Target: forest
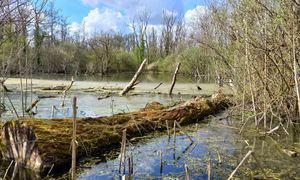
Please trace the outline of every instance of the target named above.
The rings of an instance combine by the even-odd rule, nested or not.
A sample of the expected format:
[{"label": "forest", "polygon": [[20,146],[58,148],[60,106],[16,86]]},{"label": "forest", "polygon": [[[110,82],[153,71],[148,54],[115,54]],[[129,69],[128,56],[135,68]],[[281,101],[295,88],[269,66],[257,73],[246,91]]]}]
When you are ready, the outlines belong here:
[{"label": "forest", "polygon": [[[194,54],[186,64],[184,72],[196,75],[200,70],[204,75],[210,65],[210,60],[213,55],[208,53],[199,53],[197,43],[187,32],[187,28],[184,23],[183,17],[174,12],[162,11],[162,26],[160,32],[149,25],[149,19],[152,12],[143,11],[139,12],[128,25],[132,32],[124,34],[117,32],[96,32],[90,35],[82,28],[76,32],[70,33],[67,18],[60,14],[59,10],[55,9],[54,3],[50,1],[5,1],[1,2],[1,46],[1,58],[3,73],[9,74],[50,73],[81,74],[106,74],[115,72],[134,71],[144,58],[148,58],[150,65],[148,70],[155,71],[163,71],[172,69],[165,69],[173,60],[173,58],[181,58],[183,61],[188,54]],[[196,62],[201,58],[204,62]],[[208,48],[202,47],[204,52]],[[195,69],[190,68],[196,65]]]},{"label": "forest", "polygon": [[[0,0],[0,60],[1,84],[4,92],[9,92],[4,84],[7,79],[14,78],[26,79],[30,79],[41,74],[60,74],[72,76],[72,83],[69,89],[64,91],[64,97],[73,84],[73,77],[84,75],[89,76],[97,75],[102,76],[127,72],[134,73],[146,58],[147,64],[144,71],[151,74],[162,73],[173,73],[177,64],[181,64],[179,74],[197,81],[192,87],[197,87],[196,95],[208,86],[198,83],[205,77],[209,77],[217,85],[216,92],[230,96],[230,103],[226,104],[230,118],[236,120],[234,127],[238,129],[238,134],[246,133],[249,127],[253,128],[257,134],[272,135],[277,132],[282,137],[291,138],[291,131],[299,136],[300,110],[300,92],[299,88],[300,74],[300,0],[217,0],[207,3],[204,11],[193,14],[192,21],[186,22],[184,15],[174,11],[161,9],[161,20],[159,28],[155,28],[150,22],[152,12],[145,10],[137,12],[127,25],[131,31],[127,32],[104,31],[91,33],[86,31],[84,24],[75,32],[70,30],[70,23],[67,18],[55,5],[54,1],[48,0]],[[30,93],[21,85],[23,116],[26,105],[23,105],[23,93]],[[116,92],[104,94],[105,98],[114,97]],[[299,154],[299,138],[296,147],[292,152]],[[113,105],[114,101],[112,98],[109,105],[114,116]],[[214,109],[220,109],[207,102]],[[224,93],[225,89],[229,89],[230,93]],[[163,123],[154,118],[156,123]],[[134,86],[128,88],[134,91]],[[300,176],[299,172],[292,171]],[[116,140],[121,140],[121,135]],[[164,83],[160,83],[155,89]],[[102,122],[101,118],[96,121]],[[174,122],[174,133],[176,131]],[[181,95],[182,91],[176,94]]]}]

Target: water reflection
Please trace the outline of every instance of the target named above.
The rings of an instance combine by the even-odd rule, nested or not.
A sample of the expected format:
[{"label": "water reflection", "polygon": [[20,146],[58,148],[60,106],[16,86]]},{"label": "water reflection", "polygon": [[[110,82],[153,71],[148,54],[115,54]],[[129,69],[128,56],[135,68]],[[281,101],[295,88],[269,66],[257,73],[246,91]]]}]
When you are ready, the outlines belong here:
[{"label": "water reflection", "polygon": [[[129,146],[128,154],[133,155],[134,163],[134,179],[157,179],[166,178],[185,179],[185,164],[188,166],[191,179],[207,179],[208,168],[207,167],[209,161],[211,165],[211,175],[212,179],[226,179],[240,162],[249,150],[254,150],[257,161],[250,157],[244,165],[238,171],[235,176],[244,179],[254,178],[265,179],[261,169],[262,167],[267,174],[268,178],[273,179],[280,179],[284,178],[291,179],[300,179],[300,165],[299,163],[300,157],[290,157],[283,153],[275,142],[285,142],[287,147],[292,148],[299,148],[299,134],[296,135],[298,140],[296,143],[289,137],[284,138],[267,136],[263,137],[252,131],[248,132],[242,136],[238,134],[239,131],[228,126],[228,121],[220,121],[214,120],[208,123],[200,123],[185,127],[181,130],[187,132],[194,140],[193,144],[184,134],[179,134],[174,142],[173,137],[169,138],[165,133],[155,133],[151,135],[152,139],[143,141]],[[81,169],[81,173],[78,175],[79,179],[87,179],[91,180],[106,179],[119,179],[120,177],[118,170],[119,166],[119,158],[117,157],[105,162],[101,162],[94,165],[88,169]],[[160,151],[162,151],[163,167],[160,166]]]},{"label": "water reflection", "polygon": [[[185,127],[183,131],[188,131],[188,134],[193,137],[194,142],[192,142],[183,134],[176,135],[176,141],[174,141],[172,136],[170,140],[167,134],[150,140],[129,146],[128,154],[132,154],[134,159],[134,177],[138,179],[144,179],[148,177],[151,179],[156,179],[162,177],[175,177],[179,178],[185,176],[184,169],[184,164],[188,164],[190,171],[190,176],[197,179],[207,178],[206,166],[208,153],[213,160],[216,155],[216,150],[219,150],[219,154],[223,150],[230,155],[234,155],[237,150],[241,148],[241,144],[236,144],[237,137],[231,129],[221,129],[213,127],[208,124],[198,124],[198,126]],[[117,158],[106,162],[102,162],[89,169],[85,170],[79,175],[79,179],[118,179],[119,177],[118,171],[119,165],[119,159]],[[224,173],[228,173],[233,167],[228,168],[227,162],[223,162],[225,168]],[[213,173],[213,178],[222,179],[222,174]],[[162,151],[163,167],[160,166],[160,157],[159,152]],[[221,138],[221,140],[216,140]]]},{"label": "water reflection", "polygon": [[16,163],[14,163],[14,161],[9,162],[3,161],[2,160],[0,168],[0,172],[2,179],[9,180],[37,180],[41,179],[41,176],[37,173],[31,170],[26,168],[20,164]]},{"label": "water reflection", "polygon": [[[77,96],[78,108],[78,117],[89,117],[106,116],[118,113],[133,111],[145,106],[149,102],[156,101],[161,103],[166,104],[178,101],[183,99],[187,99],[191,97],[191,95],[185,95],[175,96],[172,98],[166,95],[150,94],[130,96],[112,96],[112,97],[100,100],[97,99],[98,95],[95,93],[85,93],[75,92],[69,94],[66,98],[64,107],[61,107],[62,100],[60,96],[53,98],[41,99],[38,104],[36,109],[34,107],[33,111],[36,115],[33,117],[40,118],[56,118],[71,117],[72,115],[71,105],[73,96]],[[21,103],[20,101],[21,97],[19,93],[11,93],[9,95],[19,115],[22,115],[21,107]],[[9,110],[2,114],[1,118],[5,120],[12,119],[16,117],[12,107],[6,98],[6,109]],[[33,99],[37,99],[42,94],[38,93],[33,94]]]}]

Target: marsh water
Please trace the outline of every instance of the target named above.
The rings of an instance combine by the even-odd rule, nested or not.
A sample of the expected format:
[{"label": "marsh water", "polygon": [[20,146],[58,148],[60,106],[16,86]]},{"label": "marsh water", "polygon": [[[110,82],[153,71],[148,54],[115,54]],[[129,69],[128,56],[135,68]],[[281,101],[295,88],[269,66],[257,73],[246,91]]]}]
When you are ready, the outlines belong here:
[{"label": "marsh water", "polygon": [[[134,166],[134,179],[186,179],[185,164],[189,170],[189,177],[192,179],[208,179],[208,172],[209,170],[211,179],[227,179],[249,150],[254,150],[257,161],[252,157],[239,169],[235,176],[244,179],[300,179],[300,157],[290,157],[283,153],[278,147],[278,142],[283,143],[288,147],[295,146],[299,146],[299,134],[291,138],[284,139],[258,136],[255,132],[251,131],[243,135],[239,135],[237,129],[231,127],[233,122],[229,120],[218,120],[225,114],[219,114],[215,117],[211,117],[196,124],[187,126],[180,130],[185,133],[180,133],[176,136],[175,141],[173,135],[169,138],[166,132],[154,133],[136,143],[129,144],[127,155],[133,157]],[[80,164],[78,178],[91,180],[102,179],[119,179],[119,159],[117,151],[98,158],[87,159]],[[185,134],[186,132],[195,142],[191,142]],[[160,164],[160,152],[162,152],[162,167]],[[263,175],[264,171],[268,178]],[[210,163],[210,168],[207,167]]]},{"label": "marsh water", "polygon": [[[78,100],[78,117],[90,117],[111,115],[115,113],[126,112],[136,110],[145,106],[145,104],[152,101],[156,101],[165,104],[172,103],[181,100],[185,100],[197,95],[210,95],[214,93],[218,90],[216,84],[213,83],[214,79],[205,79],[200,82],[194,80],[188,76],[180,75],[174,89],[174,94],[171,98],[168,93],[171,83],[171,74],[145,74],[140,77],[141,83],[136,86],[132,95],[119,97],[117,94],[112,94],[108,97],[102,99],[98,97],[106,96],[110,90],[116,93],[126,86],[134,74],[128,73],[119,73],[121,74],[106,76],[80,76],[74,77],[75,82],[71,89],[67,94],[64,107],[61,106],[62,100],[62,91],[43,91],[42,88],[60,86],[67,86],[70,84],[71,76],[57,75],[43,75],[35,76],[32,82],[32,96],[30,95],[31,87],[29,87],[31,83],[30,80],[27,80],[27,92],[26,107],[28,107],[32,102],[40,97],[48,96],[51,95],[51,98],[41,98],[36,108],[33,109],[36,118],[70,117],[72,114],[71,107],[71,100],[73,96],[77,96]],[[6,81],[7,87],[14,91],[6,95],[11,99],[11,100],[16,109],[19,116],[22,116],[20,84],[20,80],[17,78],[11,78]],[[15,118],[16,114],[13,110],[12,106],[9,102],[7,97],[4,97],[7,111],[2,114],[1,118],[5,120]],[[99,88],[105,88],[106,92],[92,90]],[[23,89],[25,89],[25,79],[23,79]],[[153,89],[160,83],[162,83],[157,89]],[[198,90],[196,85],[200,86],[202,90]],[[25,92],[23,92],[23,97],[25,96]]]},{"label": "marsh water", "polygon": [[[173,134],[170,138],[166,132],[155,132],[138,139],[130,139],[127,145],[127,156],[133,156],[134,179],[186,179],[185,164],[188,168],[190,179],[207,179],[209,173],[212,179],[226,179],[249,150],[254,150],[256,159],[252,157],[238,170],[235,176],[244,179],[254,178],[265,179],[265,173],[269,179],[300,179],[300,158],[287,156],[279,146],[299,151],[300,147],[300,141],[299,132],[295,131],[289,132],[289,136],[262,136],[253,129],[249,129],[241,136],[236,126],[239,122],[227,117],[227,112],[222,113],[200,120],[195,124],[183,127],[174,139]],[[71,100],[74,95],[78,97],[78,117],[88,117],[105,116],[123,112],[133,111],[144,107],[147,102],[157,101],[163,104],[169,104],[188,99],[196,95],[211,95],[219,90],[213,79],[204,79],[200,81],[196,81],[191,78],[180,75],[172,97],[167,95],[170,86],[171,74],[144,74],[140,79],[141,83],[137,85],[132,94],[123,97],[113,94],[106,98],[101,98],[106,92],[93,91],[94,88],[118,90],[126,85],[133,74],[120,74],[106,77],[90,76],[75,77],[76,82],[66,97],[65,106],[61,108],[62,96],[60,91],[42,91],[41,88],[70,84],[71,76],[36,76],[33,81],[33,97],[28,96],[28,102],[42,96],[49,95],[53,97],[41,99],[36,109],[33,110],[36,118],[72,117]],[[120,179],[119,168],[119,150],[115,149],[98,157],[88,157],[79,161],[77,175],[77,179]],[[7,87],[15,91],[8,94],[17,110],[18,114],[22,114],[18,79],[7,79]],[[8,177],[27,179],[40,179],[40,176],[21,168],[9,168]],[[6,111],[1,118],[5,121],[16,117],[11,107],[8,103]],[[52,174],[47,178],[62,179],[68,179],[68,174]],[[4,175],[5,171],[9,165],[9,162],[2,162],[0,170],[0,178]],[[159,83],[163,83],[159,88],[154,89]],[[186,134],[190,136],[194,142],[190,141]],[[201,91],[197,90],[197,86],[202,87]],[[9,103],[6,97],[4,102]],[[163,163],[159,164],[161,159]]]}]

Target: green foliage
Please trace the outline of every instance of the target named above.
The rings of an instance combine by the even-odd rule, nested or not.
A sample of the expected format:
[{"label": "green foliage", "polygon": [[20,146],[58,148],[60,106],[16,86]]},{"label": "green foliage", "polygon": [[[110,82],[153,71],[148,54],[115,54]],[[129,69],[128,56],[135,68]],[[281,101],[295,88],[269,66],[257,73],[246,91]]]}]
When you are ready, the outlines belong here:
[{"label": "green foliage", "polygon": [[139,63],[136,57],[132,52],[116,51],[114,53],[114,58],[111,64],[111,71],[118,72],[135,71],[137,68],[139,64],[137,63]]},{"label": "green foliage", "polygon": [[160,59],[149,65],[149,70],[158,71],[164,72],[163,71],[173,72],[175,68],[177,63],[180,62],[182,63],[180,70],[180,73],[191,74],[196,74],[198,69],[199,74],[205,74],[212,73],[214,68],[214,61],[213,56],[208,54],[206,55],[204,52],[205,49],[201,47],[190,47],[192,48],[187,48],[180,53],[176,54],[173,54],[169,55],[163,59]]}]

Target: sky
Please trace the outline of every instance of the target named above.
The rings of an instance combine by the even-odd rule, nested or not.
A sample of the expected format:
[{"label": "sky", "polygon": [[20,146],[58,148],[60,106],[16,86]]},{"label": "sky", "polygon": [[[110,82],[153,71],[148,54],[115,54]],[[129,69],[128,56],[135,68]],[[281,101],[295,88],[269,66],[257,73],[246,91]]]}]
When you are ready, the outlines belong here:
[{"label": "sky", "polygon": [[54,0],[55,7],[60,10],[62,15],[68,17],[68,21],[70,24],[69,28],[71,33],[77,31],[84,26],[87,33],[106,32],[114,31],[115,32],[126,33],[130,31],[129,24],[141,12],[145,10],[150,13],[149,25],[153,27],[159,27],[161,23],[162,10],[184,15],[184,19],[188,22],[192,20],[196,13],[200,12],[201,13],[205,12],[205,2],[208,0]]}]

